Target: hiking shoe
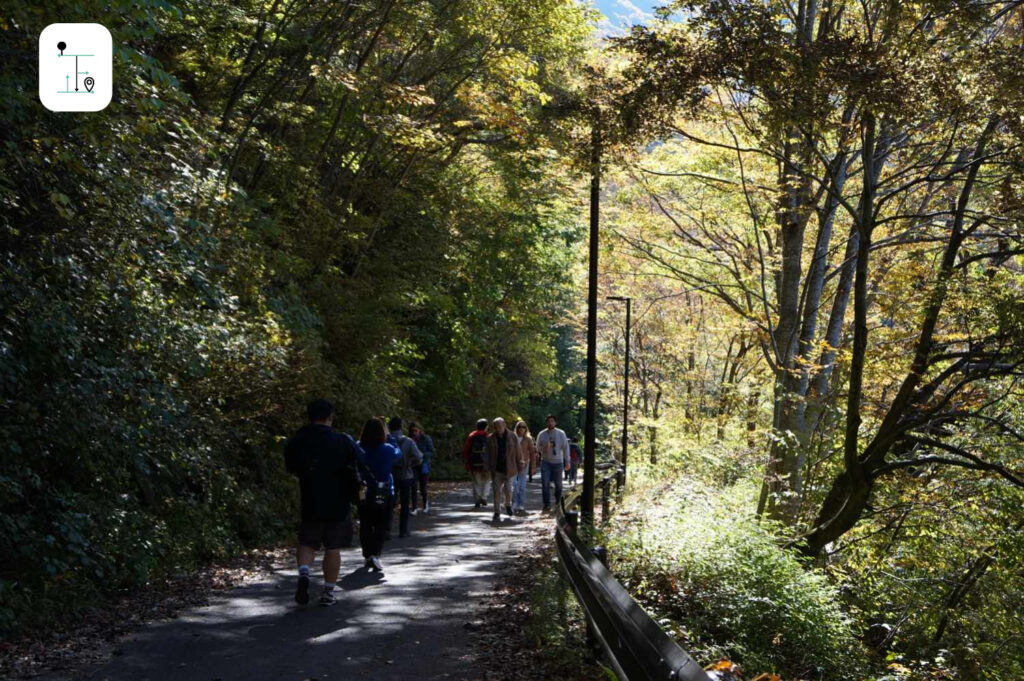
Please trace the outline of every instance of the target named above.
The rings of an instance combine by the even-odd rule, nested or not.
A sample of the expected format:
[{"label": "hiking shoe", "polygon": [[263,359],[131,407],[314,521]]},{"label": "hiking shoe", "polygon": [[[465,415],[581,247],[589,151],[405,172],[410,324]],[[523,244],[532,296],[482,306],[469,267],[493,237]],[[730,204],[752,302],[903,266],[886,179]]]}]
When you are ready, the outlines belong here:
[{"label": "hiking shoe", "polygon": [[322,592],[318,602],[319,606],[327,607],[336,604],[337,600],[332,591],[326,591]]},{"label": "hiking shoe", "polygon": [[372,569],[378,572],[383,572],[382,564],[378,556],[374,556],[370,558]]},{"label": "hiking shoe", "polygon": [[494,523],[500,523],[500,514],[496,512],[493,514],[492,521]]},{"label": "hiking shoe", "polygon": [[300,575],[298,581],[294,599],[299,605],[306,605],[309,601],[309,588],[310,580],[307,575]]}]

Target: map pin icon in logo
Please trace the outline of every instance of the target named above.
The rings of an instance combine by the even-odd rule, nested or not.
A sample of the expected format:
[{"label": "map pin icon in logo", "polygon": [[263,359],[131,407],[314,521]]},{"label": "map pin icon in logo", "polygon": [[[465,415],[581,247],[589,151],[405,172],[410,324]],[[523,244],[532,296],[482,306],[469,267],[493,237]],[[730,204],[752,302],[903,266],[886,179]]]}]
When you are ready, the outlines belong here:
[{"label": "map pin icon in logo", "polygon": [[95,84],[95,81],[93,77],[89,76],[84,79],[84,85],[87,91],[92,92]]}]

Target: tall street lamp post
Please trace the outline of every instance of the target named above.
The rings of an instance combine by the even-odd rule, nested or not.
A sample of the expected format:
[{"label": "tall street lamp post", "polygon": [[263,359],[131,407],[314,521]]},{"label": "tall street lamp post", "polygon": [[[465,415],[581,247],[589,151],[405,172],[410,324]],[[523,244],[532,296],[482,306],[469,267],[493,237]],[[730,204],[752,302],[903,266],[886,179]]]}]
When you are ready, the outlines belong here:
[{"label": "tall street lamp post", "polygon": [[599,214],[601,175],[601,139],[600,112],[596,108],[592,124],[591,157],[589,259],[586,394],[586,410],[584,452],[584,476],[581,503],[581,523],[592,526],[594,517],[596,412],[596,347]]},{"label": "tall street lamp post", "polygon": [[625,484],[627,476],[628,436],[629,392],[630,358],[631,305],[631,298],[622,296],[608,296],[608,300],[625,302],[626,306],[625,341],[624,395],[623,408],[622,445],[622,452],[621,457],[623,469],[623,484]]}]

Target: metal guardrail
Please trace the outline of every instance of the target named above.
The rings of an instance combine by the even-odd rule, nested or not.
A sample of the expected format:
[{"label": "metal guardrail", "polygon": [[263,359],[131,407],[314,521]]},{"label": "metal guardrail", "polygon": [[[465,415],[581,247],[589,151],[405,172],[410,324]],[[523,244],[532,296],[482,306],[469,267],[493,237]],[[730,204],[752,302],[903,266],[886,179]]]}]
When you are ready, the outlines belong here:
[{"label": "metal guardrail", "polygon": [[[556,548],[566,576],[588,620],[588,632],[601,646],[620,681],[658,680],[663,681],[710,681],[710,677],[669,635],[664,632],[636,602],[610,572],[602,560],[603,552],[595,552],[582,541],[576,530],[578,514],[570,509],[579,501],[579,492],[565,496],[556,511]],[[602,522],[609,518],[609,485],[615,479],[617,491],[621,491],[623,471],[617,467],[614,472],[603,477],[595,486],[603,489]],[[601,469],[616,468],[612,464]]]}]

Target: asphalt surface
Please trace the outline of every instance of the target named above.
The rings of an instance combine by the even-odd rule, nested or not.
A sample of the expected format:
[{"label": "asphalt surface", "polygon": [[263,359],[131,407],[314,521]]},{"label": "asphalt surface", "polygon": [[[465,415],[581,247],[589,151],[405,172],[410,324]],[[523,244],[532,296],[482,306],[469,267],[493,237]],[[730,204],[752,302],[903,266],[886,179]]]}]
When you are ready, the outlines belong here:
[{"label": "asphalt surface", "polygon": [[320,589],[319,561],[314,565],[310,605],[303,607],[293,601],[296,578],[295,564],[280,565],[266,578],[215,596],[209,606],[182,613],[175,620],[154,622],[123,640],[110,664],[75,678],[93,681],[198,681],[338,679],[363,681],[413,679],[417,681],[481,679],[484,675],[475,660],[467,627],[487,594],[499,583],[502,564],[518,545],[527,541],[529,526],[540,521],[540,486],[536,475],[528,494],[529,518],[510,518],[502,513],[502,523],[493,526],[491,507],[474,511],[467,486],[432,503],[432,514],[410,518],[411,537],[397,539],[397,516],[394,524],[395,538],[385,544],[383,555],[384,574],[366,571],[358,546],[343,551],[336,605],[327,608],[314,605]]}]

